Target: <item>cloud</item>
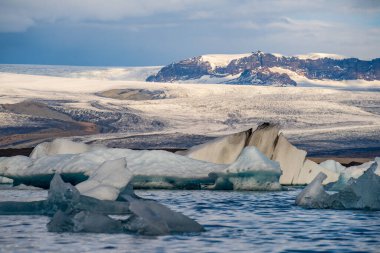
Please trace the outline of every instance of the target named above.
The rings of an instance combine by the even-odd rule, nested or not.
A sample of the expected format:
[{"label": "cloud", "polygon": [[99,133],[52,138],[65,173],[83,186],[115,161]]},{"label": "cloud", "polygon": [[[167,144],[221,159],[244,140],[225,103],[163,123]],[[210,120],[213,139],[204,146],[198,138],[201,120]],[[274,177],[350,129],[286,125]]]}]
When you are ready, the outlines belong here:
[{"label": "cloud", "polygon": [[68,64],[164,64],[171,61],[206,53],[230,53],[249,52],[259,49],[269,52],[277,52],[290,55],[317,51],[369,58],[380,52],[380,0],[315,0],[311,1],[281,0],[109,0],[0,0],[0,62],[23,62],[28,58],[29,62]]},{"label": "cloud", "polygon": [[201,6],[202,1],[196,0],[106,0],[67,0],[63,1],[59,0],[2,0],[0,3],[0,32],[18,31],[21,32],[32,26],[42,22],[49,23],[54,23],[60,21],[77,22],[90,21],[97,22],[118,21],[129,18],[144,17],[150,16],[156,14],[177,13],[190,8]]},{"label": "cloud", "polygon": [[316,20],[297,20],[287,17],[283,17],[277,21],[267,24],[266,27],[271,28],[276,28],[285,30],[290,31],[314,31],[329,28],[333,26],[332,24],[324,21]]}]

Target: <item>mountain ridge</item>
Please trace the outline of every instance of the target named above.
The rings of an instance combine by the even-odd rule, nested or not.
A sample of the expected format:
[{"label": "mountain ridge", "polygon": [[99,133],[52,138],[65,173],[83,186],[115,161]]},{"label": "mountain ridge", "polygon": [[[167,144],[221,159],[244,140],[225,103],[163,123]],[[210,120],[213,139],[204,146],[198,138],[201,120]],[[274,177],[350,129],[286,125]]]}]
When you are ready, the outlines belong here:
[{"label": "mountain ridge", "polygon": [[309,79],[342,81],[343,80],[356,80],[360,79],[368,81],[380,80],[380,58],[376,58],[371,60],[361,60],[357,58],[345,58],[344,56],[329,54],[315,53],[307,55],[287,56],[283,56],[278,54],[264,53],[259,50],[250,54],[230,55],[202,55],[182,60],[178,62],[172,63],[160,69],[158,73],[149,76],[145,81],[152,82],[174,82],[200,79],[205,76],[211,78],[223,78],[219,83],[232,84],[257,85],[274,86],[296,86],[297,82],[290,77],[287,73],[280,73],[272,70],[279,67],[293,72]]}]

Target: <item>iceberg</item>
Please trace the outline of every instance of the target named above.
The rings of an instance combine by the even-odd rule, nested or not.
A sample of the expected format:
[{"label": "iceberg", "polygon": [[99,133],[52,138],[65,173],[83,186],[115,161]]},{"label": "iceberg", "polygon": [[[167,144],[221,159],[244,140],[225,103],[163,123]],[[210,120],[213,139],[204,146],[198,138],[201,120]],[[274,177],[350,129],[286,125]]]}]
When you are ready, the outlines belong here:
[{"label": "iceberg", "polygon": [[107,147],[100,145],[90,145],[83,143],[76,142],[66,139],[62,139],[58,138],[50,142],[44,142],[39,144],[34,148],[29,157],[32,159],[37,159],[46,156],[62,154],[77,154],[86,152],[99,149],[104,149]]},{"label": "iceberg", "polygon": [[[310,160],[306,159],[307,152],[299,149],[290,143],[280,131],[279,126],[275,124],[267,123],[263,123],[254,130],[252,129],[218,138],[200,145],[195,146],[185,151],[180,151],[176,153],[203,161],[230,165],[237,161],[246,147],[255,147],[268,158],[279,163],[282,173],[280,180],[281,185],[304,185],[310,183],[319,172],[324,172],[328,177],[324,182],[324,184],[337,181],[340,173],[333,171],[328,171],[328,169],[321,166]],[[226,177],[216,177],[218,181],[215,187],[225,189],[233,189],[237,188],[244,189],[255,189],[258,184],[253,184],[252,178],[240,177],[237,180],[235,176],[227,180]],[[237,187],[238,183],[242,186]],[[269,187],[264,187],[263,190]],[[235,180],[234,184],[231,183]]]},{"label": "iceberg", "polygon": [[273,155],[273,160],[279,162],[283,173],[280,179],[280,183],[284,185],[291,185],[295,181],[297,176],[299,175],[304,163],[306,156],[306,151],[298,149],[291,144],[289,142],[282,134],[280,134]]},{"label": "iceberg", "polygon": [[128,206],[125,202],[103,200],[81,195],[77,189],[69,183],[65,183],[57,173],[50,182],[51,187],[49,188],[47,200],[24,202],[16,202],[12,201],[0,202],[0,215],[43,215],[52,216],[59,210],[74,210],[89,211],[101,214],[113,214],[117,215],[128,214],[130,213]]},{"label": "iceberg", "polygon": [[320,163],[319,165],[333,172],[338,173],[342,173],[346,168],[346,167],[342,165],[338,162],[334,160],[327,160],[325,161]]},{"label": "iceberg", "polygon": [[[49,143],[42,143],[36,147],[30,157],[18,156],[7,158],[0,158],[0,176],[13,180],[13,185],[24,184],[48,189],[49,184],[55,173],[59,173],[65,182],[69,182],[75,185],[87,181],[78,187],[84,195],[92,196],[90,192],[101,191],[113,198],[118,192],[112,190],[111,184],[99,186],[96,190],[92,185],[96,179],[92,175],[99,169],[100,165],[107,161],[116,160],[124,158],[128,163],[128,169],[130,173],[122,174],[127,178],[132,177],[131,183],[135,188],[152,189],[200,189],[204,188],[215,189],[258,190],[272,190],[280,188],[273,173],[266,170],[255,170],[258,161],[264,161],[258,152],[262,153],[267,158],[264,163],[269,164],[270,160],[279,163],[281,171],[280,185],[304,185],[310,183],[319,172],[325,173],[328,177],[323,183],[331,183],[338,180],[339,174],[315,163],[310,160],[306,159],[307,152],[299,149],[294,146],[280,133],[277,125],[264,123],[255,130],[250,129],[245,131],[218,138],[210,142],[195,146],[186,151],[174,153],[161,150],[137,150],[110,148],[73,142],[65,139],[59,139]],[[116,165],[121,168],[120,173],[124,173],[121,165]],[[250,161],[250,166],[242,161]],[[104,200],[109,197],[103,196]],[[228,172],[224,171],[228,168]]]},{"label": "iceberg", "polygon": [[[375,158],[375,160],[364,163],[360,165],[354,166],[349,167],[344,169],[340,174],[338,180],[331,186],[330,190],[337,191],[342,189],[347,185],[351,178],[352,179],[357,179],[375,163],[379,164],[380,163],[380,159],[379,158]],[[373,172],[380,176],[380,166],[378,166],[376,170]]]},{"label": "iceberg", "polygon": [[[47,200],[30,202],[0,202],[0,214],[5,215],[13,215],[17,214],[26,215],[44,215],[53,216],[47,226],[49,232],[76,232],[99,233],[135,233],[147,235],[163,235],[171,233],[180,233],[201,232],[205,230],[199,223],[180,213],[171,210],[165,206],[158,203],[152,200],[144,200],[136,196],[133,192],[127,190],[128,180],[125,180],[114,187],[120,194],[113,198],[109,197],[109,200],[104,200],[92,197],[81,195],[80,191],[69,183],[65,183],[59,175],[55,174],[50,184]],[[110,179],[115,175],[115,171],[120,170],[122,164],[125,168],[125,163],[122,159],[103,163],[97,172],[103,176],[105,181],[97,181],[100,177],[96,175],[92,178],[93,186],[98,182],[98,187],[102,187]],[[108,215],[129,215],[128,219],[114,219]],[[110,169],[107,176],[104,168],[112,164],[117,165]],[[96,190],[94,196],[104,198],[104,194],[100,194]]]},{"label": "iceberg", "polygon": [[135,232],[140,234],[157,235],[173,233],[178,233],[201,232],[205,229],[198,223],[186,216],[178,212],[173,211],[167,207],[154,201],[150,200],[138,199],[128,196],[127,198],[122,197],[130,203],[130,209],[133,214],[124,224],[127,230]]},{"label": "iceberg", "polygon": [[[79,232],[102,233],[119,233],[130,232],[147,235],[163,235],[171,233],[194,232],[200,232],[205,231],[203,227],[195,221],[182,214],[173,211],[163,205],[151,200],[144,200],[130,195],[125,191],[121,191],[128,185],[127,181],[123,184],[119,183],[119,187],[115,187],[120,192],[124,192],[119,196],[114,197],[122,201],[128,209],[131,216],[124,220],[118,220],[111,218],[104,213],[95,212],[90,209],[85,209],[81,208],[80,194],[76,187],[62,181],[59,176],[55,176],[52,182],[52,186],[49,195],[48,200],[58,204],[57,210],[52,219],[47,226],[49,231],[54,232]],[[113,163],[123,164],[121,159],[113,161]],[[109,179],[114,175],[113,170],[106,178]],[[99,168],[101,169],[110,162],[107,162]],[[100,186],[107,182],[99,182]],[[111,200],[109,203],[114,204]]]},{"label": "iceberg", "polygon": [[76,187],[82,195],[92,197],[103,200],[114,200],[118,197],[120,193],[133,177],[132,173],[127,167],[127,163],[124,157],[119,159],[106,161],[102,164],[93,172],[87,180],[76,185]]},{"label": "iceberg", "polygon": [[182,155],[198,160],[221,164],[231,164],[236,161],[236,160],[246,146],[255,146],[256,148],[270,159],[272,156],[276,141],[278,137],[279,130],[278,126],[268,123],[263,123],[254,130],[252,128],[244,131],[220,137],[205,143],[191,147],[190,149],[183,151],[178,151],[175,153]]},{"label": "iceberg", "polygon": [[332,183],[337,181],[339,177],[338,173],[327,169],[308,159],[306,159],[298,175],[293,179],[292,184],[295,185],[306,185],[310,183],[320,172],[322,172],[328,177],[323,181],[323,185],[324,184]]},{"label": "iceberg", "polygon": [[5,177],[0,177],[0,184],[12,184],[13,182],[13,180]]},{"label": "iceberg", "polygon": [[193,159],[219,164],[230,164],[234,162],[238,157],[245,146],[248,138],[253,130],[251,129],[245,131],[221,137],[217,138],[206,143],[194,146],[187,150],[183,151],[177,151],[176,153]]},{"label": "iceberg", "polygon": [[378,166],[377,162],[374,162],[361,176],[356,179],[352,178],[345,187],[344,187],[336,193],[330,194],[325,191],[322,182],[327,176],[322,172],[296,197],[296,205],[308,208],[350,209],[380,210],[380,176],[375,173]]},{"label": "iceberg", "polygon": [[46,156],[37,159],[21,156],[7,158],[0,160],[0,175],[14,180],[19,183],[45,188],[49,188],[49,183],[55,173],[59,173],[65,181],[75,185],[88,179],[100,165],[107,161],[125,158],[128,162],[128,169],[133,173],[133,183],[135,187],[150,188],[160,188],[161,184],[169,188],[186,188],[187,186],[198,189],[203,182],[209,183],[208,174],[212,172],[220,172],[228,166],[200,161],[165,151],[139,151],[127,149],[109,149],[100,149],[78,154],[65,154]]},{"label": "iceberg", "polygon": [[279,179],[281,175],[281,171],[279,163],[273,161],[268,158],[255,147],[249,146],[244,149],[236,161],[229,166],[221,173],[211,173],[210,176],[216,179],[214,185],[210,187],[211,189],[226,190],[281,190],[281,186],[279,182]]},{"label": "iceberg", "polygon": [[247,146],[254,146],[266,156],[270,159],[272,158],[275,146],[276,145],[279,133],[280,128],[276,125],[268,123],[264,123],[260,125],[259,125],[255,131],[253,131],[248,141]]}]

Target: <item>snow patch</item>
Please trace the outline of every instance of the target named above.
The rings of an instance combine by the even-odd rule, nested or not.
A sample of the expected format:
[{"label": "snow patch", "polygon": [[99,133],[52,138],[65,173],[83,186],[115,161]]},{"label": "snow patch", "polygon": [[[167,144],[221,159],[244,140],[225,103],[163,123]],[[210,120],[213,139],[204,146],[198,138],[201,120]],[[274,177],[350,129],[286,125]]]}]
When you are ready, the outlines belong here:
[{"label": "snow patch", "polygon": [[310,60],[314,60],[326,58],[336,59],[337,60],[345,59],[348,57],[341,55],[336,54],[322,53],[311,53],[307,54],[303,54],[297,55],[294,56],[300,59],[305,60],[309,59]]},{"label": "snow patch", "polygon": [[211,66],[213,70],[214,69],[217,67],[225,67],[233,60],[234,60],[250,56],[251,54],[247,53],[249,54],[214,54],[202,55],[201,58],[202,61],[210,63]]}]

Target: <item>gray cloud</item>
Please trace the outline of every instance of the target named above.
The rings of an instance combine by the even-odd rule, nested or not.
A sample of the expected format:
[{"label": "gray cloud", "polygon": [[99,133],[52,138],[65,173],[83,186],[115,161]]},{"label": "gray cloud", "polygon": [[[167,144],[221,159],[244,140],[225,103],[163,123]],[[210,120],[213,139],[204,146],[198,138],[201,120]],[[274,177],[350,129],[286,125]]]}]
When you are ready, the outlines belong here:
[{"label": "gray cloud", "polygon": [[236,53],[257,50],[287,54],[294,54],[319,51],[368,58],[375,56],[380,52],[380,1],[374,0],[236,0],[106,0],[0,0],[0,62],[18,62],[28,58],[30,62],[57,63],[100,64],[164,64],[170,61],[205,53]]}]

